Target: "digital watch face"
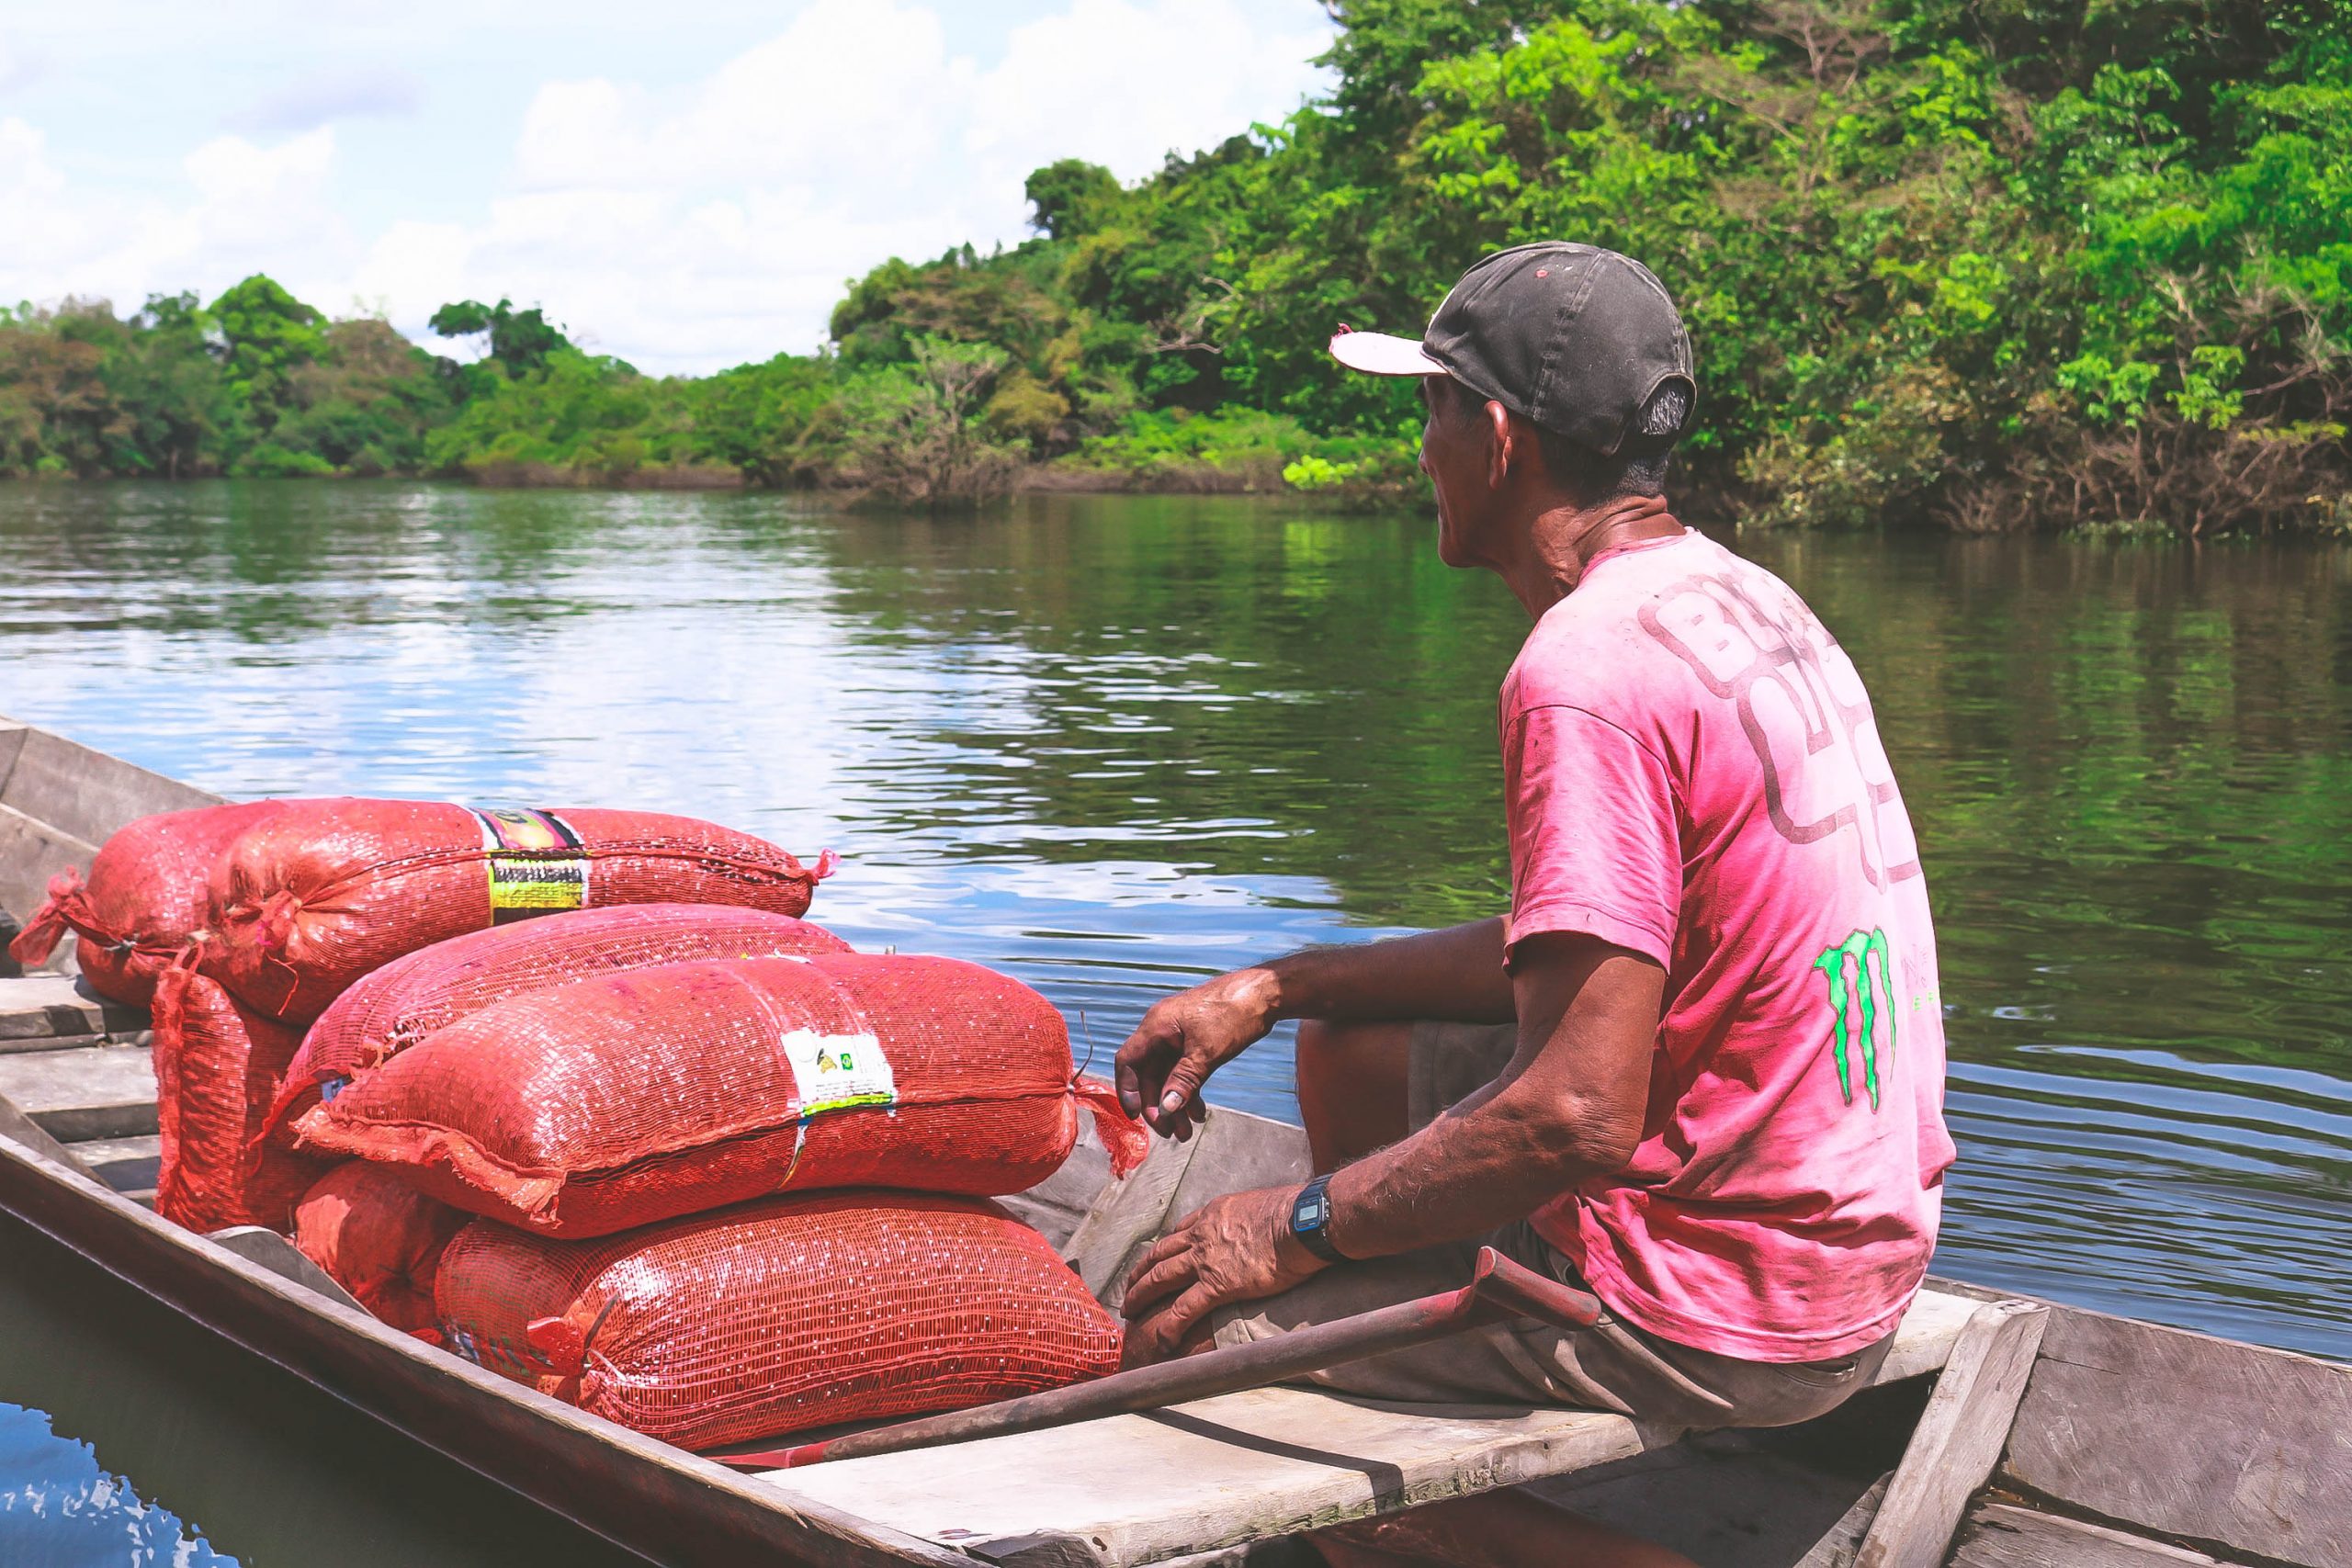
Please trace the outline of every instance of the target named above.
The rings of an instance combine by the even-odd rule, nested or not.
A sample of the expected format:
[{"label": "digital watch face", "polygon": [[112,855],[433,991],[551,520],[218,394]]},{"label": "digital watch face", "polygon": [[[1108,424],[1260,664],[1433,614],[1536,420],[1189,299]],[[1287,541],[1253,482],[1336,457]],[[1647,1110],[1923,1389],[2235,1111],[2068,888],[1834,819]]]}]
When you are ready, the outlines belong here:
[{"label": "digital watch face", "polygon": [[1329,1210],[1328,1195],[1319,1188],[1310,1192],[1302,1194],[1295,1204],[1293,1220],[1294,1229],[1301,1232],[1320,1229],[1327,1222]]}]

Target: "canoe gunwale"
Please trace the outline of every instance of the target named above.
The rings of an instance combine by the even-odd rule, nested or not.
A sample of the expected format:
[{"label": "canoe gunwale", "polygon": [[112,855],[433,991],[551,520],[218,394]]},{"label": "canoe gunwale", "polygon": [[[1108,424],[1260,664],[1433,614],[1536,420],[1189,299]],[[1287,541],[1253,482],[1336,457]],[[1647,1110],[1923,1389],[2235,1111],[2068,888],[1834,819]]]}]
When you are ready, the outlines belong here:
[{"label": "canoe gunwale", "polygon": [[968,1555],[874,1525],[840,1510],[807,1502],[475,1367],[251,1263],[8,1138],[0,1137],[0,1208],[89,1263],[252,1355],[496,1484],[628,1550],[662,1562],[740,1565],[764,1553],[825,1568],[897,1562],[933,1568],[972,1568]]}]

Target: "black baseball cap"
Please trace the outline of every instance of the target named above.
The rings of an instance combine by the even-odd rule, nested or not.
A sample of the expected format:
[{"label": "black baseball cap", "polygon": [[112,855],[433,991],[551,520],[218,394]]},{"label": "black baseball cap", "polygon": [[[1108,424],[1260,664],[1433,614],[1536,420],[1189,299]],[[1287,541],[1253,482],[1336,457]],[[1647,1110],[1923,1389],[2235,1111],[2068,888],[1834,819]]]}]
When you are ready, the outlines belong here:
[{"label": "black baseball cap", "polygon": [[[1614,455],[1628,435],[1672,438],[1686,426],[1696,396],[1689,338],[1668,291],[1642,264],[1613,251],[1569,242],[1541,242],[1490,254],[1470,267],[1441,303],[1420,341],[1343,328],[1329,343],[1333,357],[1354,370],[1391,376],[1449,375],[1483,397],[1603,455]],[[1657,398],[1660,389],[1678,381],[1684,389],[1680,397]]]}]

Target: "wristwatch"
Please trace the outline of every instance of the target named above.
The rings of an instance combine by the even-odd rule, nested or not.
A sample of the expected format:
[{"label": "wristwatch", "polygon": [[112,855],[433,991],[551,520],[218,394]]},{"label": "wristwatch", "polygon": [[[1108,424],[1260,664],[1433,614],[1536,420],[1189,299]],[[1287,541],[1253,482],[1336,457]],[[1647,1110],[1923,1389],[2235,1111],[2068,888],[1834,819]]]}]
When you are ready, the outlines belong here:
[{"label": "wristwatch", "polygon": [[1293,1235],[1320,1260],[1335,1263],[1348,1260],[1330,1240],[1328,1229],[1332,1209],[1327,1192],[1329,1176],[1326,1174],[1312,1179],[1294,1198],[1289,1220]]}]

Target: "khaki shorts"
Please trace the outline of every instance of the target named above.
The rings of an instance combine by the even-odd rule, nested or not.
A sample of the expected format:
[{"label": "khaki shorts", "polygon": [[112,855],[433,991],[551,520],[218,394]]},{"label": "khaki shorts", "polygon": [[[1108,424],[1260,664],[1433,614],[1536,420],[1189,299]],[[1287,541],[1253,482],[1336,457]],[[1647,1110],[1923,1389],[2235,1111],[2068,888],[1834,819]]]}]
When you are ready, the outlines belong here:
[{"label": "khaki shorts", "polygon": [[[1811,1363],[1760,1363],[1696,1349],[1660,1338],[1605,1312],[1594,1327],[1574,1333],[1527,1324],[1494,1325],[1310,1375],[1306,1382],[1368,1397],[1413,1403],[1550,1404],[1607,1410],[1682,1428],[1790,1425],[1825,1414],[1869,1381],[1885,1357],[1891,1338],[1858,1353]],[[1225,1308],[1214,1317],[1216,1343],[1231,1346],[1461,1286],[1483,1245],[1566,1283],[1589,1290],[1568,1259],[1521,1220],[1487,1235],[1398,1256],[1336,1265],[1281,1296]],[[1516,1027],[1423,1022],[1415,1026],[1409,1067],[1408,1118],[1414,1131],[1497,1077],[1514,1054]]]}]

